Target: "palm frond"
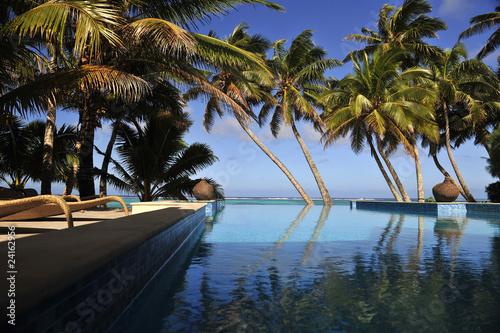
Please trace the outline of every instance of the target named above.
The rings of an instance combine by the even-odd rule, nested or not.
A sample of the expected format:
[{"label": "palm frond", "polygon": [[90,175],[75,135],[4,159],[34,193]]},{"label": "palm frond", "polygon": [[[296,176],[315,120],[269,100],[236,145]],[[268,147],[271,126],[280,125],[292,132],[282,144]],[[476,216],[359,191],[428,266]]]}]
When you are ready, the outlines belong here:
[{"label": "palm frond", "polygon": [[42,4],[26,12],[19,15],[7,23],[0,31],[1,35],[17,33],[21,36],[32,37],[40,36],[46,40],[56,44],[65,40],[72,24],[75,24],[75,29],[72,33],[72,38],[74,38],[74,56],[78,59],[88,51],[90,58],[100,57],[102,43],[101,38],[102,37],[113,46],[121,46],[121,41],[112,28],[117,26],[122,19],[120,15],[120,10],[106,1],[86,1],[68,0],[66,1],[50,1]]},{"label": "palm frond", "polygon": [[131,40],[140,40],[144,44],[152,44],[149,46],[151,50],[157,50],[161,53],[170,55],[173,54],[178,56],[181,54],[185,54],[189,55],[194,53],[196,42],[194,37],[187,31],[171,22],[155,18],[147,18],[145,19],[135,21],[127,25],[122,28],[125,38]]}]

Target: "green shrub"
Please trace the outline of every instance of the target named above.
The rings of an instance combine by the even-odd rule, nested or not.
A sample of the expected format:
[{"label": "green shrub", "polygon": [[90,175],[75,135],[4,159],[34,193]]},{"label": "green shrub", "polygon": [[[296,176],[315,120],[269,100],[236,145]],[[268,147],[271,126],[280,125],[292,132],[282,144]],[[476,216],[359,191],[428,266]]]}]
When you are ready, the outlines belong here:
[{"label": "green shrub", "polygon": [[490,201],[496,203],[500,203],[500,181],[498,181],[487,186],[486,189],[487,194]]}]

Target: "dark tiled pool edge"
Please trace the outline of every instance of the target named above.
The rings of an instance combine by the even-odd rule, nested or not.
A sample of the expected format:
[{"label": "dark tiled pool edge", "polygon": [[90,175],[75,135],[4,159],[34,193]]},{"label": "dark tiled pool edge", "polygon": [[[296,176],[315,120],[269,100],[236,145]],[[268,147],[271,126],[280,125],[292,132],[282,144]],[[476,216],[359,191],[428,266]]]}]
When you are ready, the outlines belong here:
[{"label": "dark tiled pool edge", "polygon": [[[166,261],[173,256],[189,237],[197,238],[203,231],[206,217],[206,210],[204,206],[195,210],[188,209],[169,223],[154,223],[153,229],[158,231],[126,252],[119,255],[100,266],[95,266],[94,271],[39,303],[16,316],[16,327],[6,326],[7,331],[24,332],[98,332],[105,331],[126,308],[143,287]],[[119,230],[120,226],[125,226],[127,218],[137,220],[131,222],[132,229],[148,218],[161,219],[163,214],[158,211],[128,217],[123,220],[121,225],[116,224],[112,226]],[[16,300],[19,304],[29,295],[19,295]],[[105,234],[111,230],[104,230]],[[166,226],[161,228],[162,224]]]},{"label": "dark tiled pool edge", "polygon": [[387,211],[418,214],[437,216],[484,217],[500,217],[500,204],[492,203],[467,203],[463,202],[443,203],[429,203],[407,202],[376,201],[368,200],[351,200],[350,205],[351,209],[365,209],[383,211]]}]

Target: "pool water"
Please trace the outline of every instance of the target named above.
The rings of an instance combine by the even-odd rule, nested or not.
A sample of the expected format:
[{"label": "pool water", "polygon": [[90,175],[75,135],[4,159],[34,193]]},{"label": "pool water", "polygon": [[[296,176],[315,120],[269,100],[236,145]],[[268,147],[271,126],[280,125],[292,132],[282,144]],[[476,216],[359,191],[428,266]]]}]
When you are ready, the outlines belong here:
[{"label": "pool water", "polygon": [[112,328],[112,332],[497,332],[500,326],[500,219],[447,218],[351,209],[347,206],[253,205],[227,205],[211,222],[207,222],[206,230],[197,245],[161,271]]}]

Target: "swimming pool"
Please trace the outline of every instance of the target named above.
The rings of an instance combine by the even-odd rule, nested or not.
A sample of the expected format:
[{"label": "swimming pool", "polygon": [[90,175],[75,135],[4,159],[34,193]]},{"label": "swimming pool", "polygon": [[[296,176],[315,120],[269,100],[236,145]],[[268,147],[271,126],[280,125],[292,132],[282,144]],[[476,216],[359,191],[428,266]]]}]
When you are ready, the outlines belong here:
[{"label": "swimming pool", "polygon": [[112,328],[111,332],[439,332],[497,331],[500,323],[500,219],[475,219],[463,217],[438,217],[407,214],[352,210],[348,206],[252,205],[227,205],[206,227],[206,231],[196,246],[165,267],[137,298]]}]

